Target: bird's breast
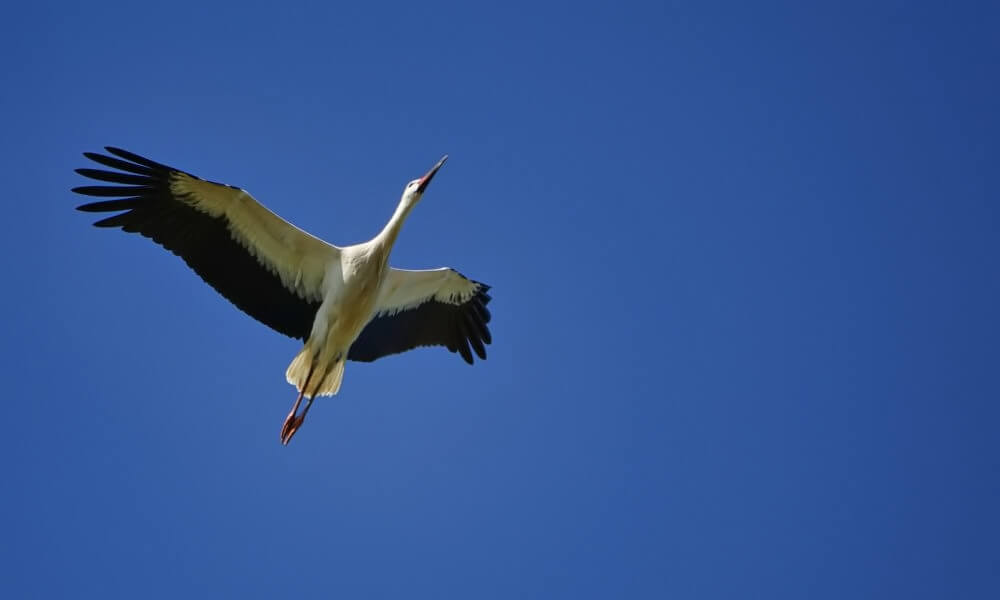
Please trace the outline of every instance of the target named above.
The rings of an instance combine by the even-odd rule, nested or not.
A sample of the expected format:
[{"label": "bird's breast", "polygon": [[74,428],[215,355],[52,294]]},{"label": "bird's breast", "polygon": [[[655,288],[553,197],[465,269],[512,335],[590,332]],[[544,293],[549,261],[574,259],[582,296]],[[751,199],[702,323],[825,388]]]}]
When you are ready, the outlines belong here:
[{"label": "bird's breast", "polygon": [[330,329],[327,336],[329,343],[338,346],[349,346],[359,334],[370,318],[376,305],[382,277],[377,265],[370,262],[366,264],[354,264],[352,269],[344,269],[344,283],[338,293],[330,299],[326,312]]}]

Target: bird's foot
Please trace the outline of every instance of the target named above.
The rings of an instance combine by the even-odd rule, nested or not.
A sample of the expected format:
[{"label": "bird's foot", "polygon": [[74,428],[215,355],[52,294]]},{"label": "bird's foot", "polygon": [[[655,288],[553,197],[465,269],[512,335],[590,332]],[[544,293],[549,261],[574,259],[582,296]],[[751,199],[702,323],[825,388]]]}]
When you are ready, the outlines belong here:
[{"label": "bird's foot", "polygon": [[282,445],[287,445],[304,422],[305,416],[303,415],[295,415],[294,409],[287,417],[284,422],[280,434]]}]

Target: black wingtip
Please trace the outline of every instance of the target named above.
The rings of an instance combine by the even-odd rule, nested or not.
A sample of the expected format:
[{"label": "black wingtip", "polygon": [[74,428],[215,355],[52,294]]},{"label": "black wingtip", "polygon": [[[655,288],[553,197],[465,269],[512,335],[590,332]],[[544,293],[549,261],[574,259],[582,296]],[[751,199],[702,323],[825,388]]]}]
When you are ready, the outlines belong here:
[{"label": "black wingtip", "polygon": [[171,168],[161,163],[149,159],[129,151],[113,146],[106,146],[105,150],[111,154],[118,157],[146,167],[155,170],[171,170]]},{"label": "black wingtip", "polygon": [[482,340],[474,335],[469,335],[468,339],[473,350],[479,358],[481,360],[486,360],[486,356],[487,358],[485,347]]},{"label": "black wingtip", "polygon": [[138,196],[154,191],[151,186],[83,186],[70,189],[72,192],[88,196],[105,197],[115,197]]},{"label": "black wingtip", "polygon": [[123,198],[89,203],[78,206],[76,209],[85,212],[108,212],[130,210],[138,207],[140,199],[136,198]]},{"label": "black wingtip", "polygon": [[116,215],[94,222],[92,225],[99,228],[106,228],[121,227],[127,223],[128,213],[121,213],[123,214]]},{"label": "black wingtip", "polygon": [[76,187],[72,187],[70,191],[78,194],[91,196],[94,195],[93,190],[99,186],[78,186]]},{"label": "black wingtip", "polygon": [[118,147],[112,146],[105,146],[104,150],[110,154],[128,160],[135,162],[136,155],[128,151]]}]

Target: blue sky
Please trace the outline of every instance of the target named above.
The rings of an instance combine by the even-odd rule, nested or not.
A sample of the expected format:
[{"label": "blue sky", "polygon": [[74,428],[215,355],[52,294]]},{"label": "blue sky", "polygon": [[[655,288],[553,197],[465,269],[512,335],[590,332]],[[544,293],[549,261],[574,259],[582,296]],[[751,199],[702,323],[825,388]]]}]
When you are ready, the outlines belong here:
[{"label": "blue sky", "polygon": [[[235,596],[493,598],[996,598],[1000,592],[998,319],[997,8],[988,4],[840,3],[819,7],[795,3],[284,3],[271,6],[103,3],[77,6],[21,3],[8,9],[0,31],[5,209],[2,365],[6,382],[0,594],[9,598]],[[471,368],[443,349],[426,349],[368,364],[349,364],[340,396],[319,401],[289,448],[278,444],[278,429],[295,395],[282,376],[298,345],[236,311],[175,258],[142,238],[90,228],[91,216],[73,211],[81,154],[110,143],[210,178],[242,186],[283,217],[336,244],[354,243],[374,236],[391,213],[404,184],[447,153],[451,156],[402,232],[391,262],[410,269],[448,265],[495,286],[490,359]]]}]

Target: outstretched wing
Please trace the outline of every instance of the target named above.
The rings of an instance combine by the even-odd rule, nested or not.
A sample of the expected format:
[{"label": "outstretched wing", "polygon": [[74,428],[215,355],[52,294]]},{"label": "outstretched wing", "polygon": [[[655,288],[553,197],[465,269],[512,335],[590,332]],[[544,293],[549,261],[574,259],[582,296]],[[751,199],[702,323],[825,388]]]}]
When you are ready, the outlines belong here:
[{"label": "outstretched wing", "polygon": [[180,257],[210,285],[244,312],[272,328],[291,337],[305,339],[309,336],[314,316],[323,298],[323,281],[328,263],[339,260],[340,249],[295,227],[261,205],[242,189],[209,181],[117,148],[107,147],[108,154],[84,153],[86,157],[112,170],[83,168],[75,170],[85,177],[113,184],[77,187],[71,190],[84,195],[113,198],[76,207],[83,212],[118,212],[93,224],[98,227],[116,227],[148,237]]},{"label": "outstretched wing", "polygon": [[413,271],[392,268],[387,275],[373,317],[350,348],[348,358],[357,361],[370,362],[387,355],[399,353],[421,346],[444,346],[452,352],[458,352],[467,363],[474,363],[472,351],[481,359],[486,359],[485,344],[490,344],[492,340],[488,326],[491,316],[486,306],[492,298],[488,293],[490,286],[466,278],[455,270],[448,268]]}]

